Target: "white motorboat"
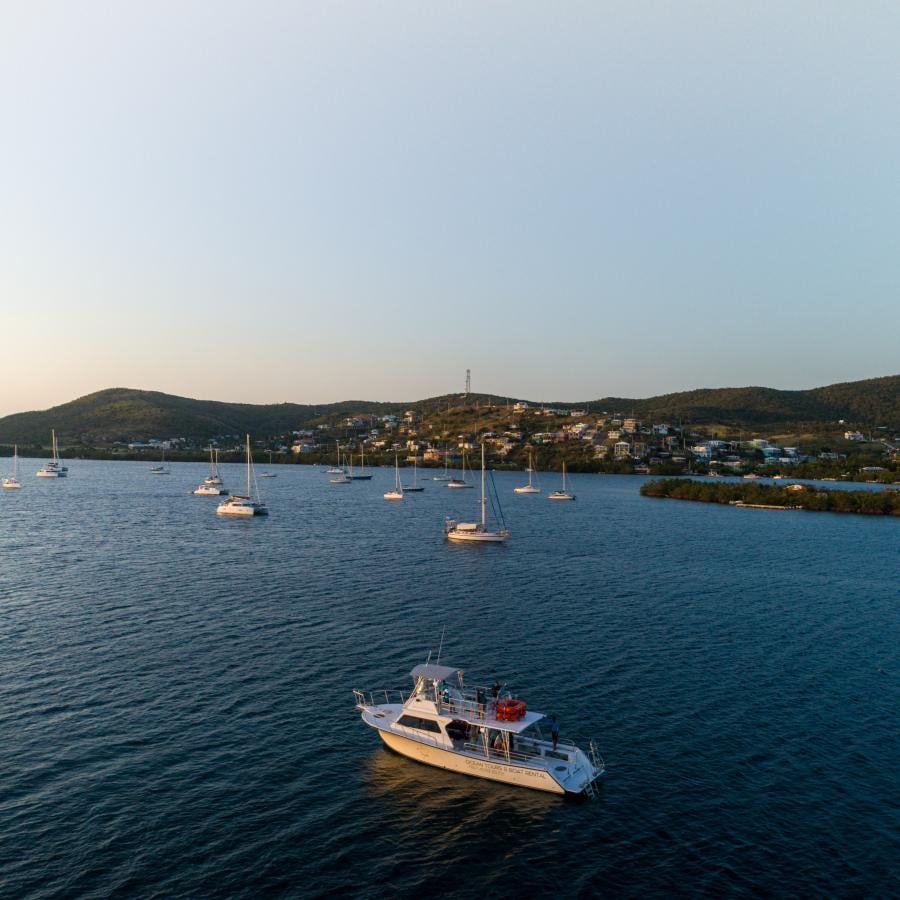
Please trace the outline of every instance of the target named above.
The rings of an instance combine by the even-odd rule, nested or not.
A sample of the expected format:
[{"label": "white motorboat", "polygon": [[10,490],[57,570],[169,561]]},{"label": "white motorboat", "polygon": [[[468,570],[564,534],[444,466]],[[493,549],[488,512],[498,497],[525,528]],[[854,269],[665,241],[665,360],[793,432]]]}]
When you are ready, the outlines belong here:
[{"label": "white motorboat", "polygon": [[561,490],[551,492],[548,496],[548,500],[567,501],[574,501],[577,497],[573,494],[569,494],[566,489],[566,465],[563,461],[562,470],[563,483]]},{"label": "white motorboat", "polygon": [[5,489],[21,489],[21,484],[17,477],[17,445],[14,445],[13,466],[13,472],[11,476],[7,476],[2,479],[2,487]]},{"label": "white motorboat", "polygon": [[541,492],[540,487],[533,484],[533,460],[532,453],[529,449],[529,460],[527,472],[529,476],[527,485],[519,486],[514,488],[514,492],[518,494],[537,494]]},{"label": "white motorboat", "polygon": [[395,451],[395,484],[394,488],[388,491],[384,492],[383,496],[385,500],[397,501],[398,500],[402,501],[404,498],[404,488],[401,483],[400,479],[399,468],[398,455]]},{"label": "white motorboat", "polygon": [[252,461],[250,445],[250,434],[246,435],[246,495],[233,495],[218,505],[216,513],[222,515],[246,517],[268,515],[268,508],[259,498],[258,486],[254,485],[256,489],[256,500],[251,493]]},{"label": "white motorboat", "polygon": [[465,480],[465,472],[466,454],[462,453],[462,459],[461,478],[450,478],[446,485],[447,488],[454,489],[465,489],[474,488],[474,485]]},{"label": "white motorboat", "polygon": [[427,662],[412,669],[413,688],[409,695],[399,691],[353,692],[363,723],[376,730],[385,745],[400,754],[431,766],[507,784],[563,795],[596,795],[596,781],[605,773],[605,764],[591,741],[586,752],[569,741],[552,738],[555,731],[558,736],[558,724],[552,716],[548,721],[542,713],[527,709],[525,701],[507,695],[495,696],[486,688],[465,686],[461,669]]},{"label": "white motorboat", "polygon": [[485,449],[482,443],[481,503],[481,522],[460,522],[450,519],[445,520],[444,532],[447,539],[453,542],[462,542],[483,543],[487,542],[500,543],[504,542],[509,535],[509,531],[504,525],[495,486],[492,479],[493,494],[497,501],[496,507],[500,527],[496,530],[491,530],[487,528],[486,514],[487,500],[485,488]]},{"label": "white motorboat", "polygon": [[36,477],[47,478],[58,478],[67,477],[68,468],[60,464],[58,453],[58,445],[55,430],[51,429],[52,456],[50,461],[42,466],[36,473]]}]

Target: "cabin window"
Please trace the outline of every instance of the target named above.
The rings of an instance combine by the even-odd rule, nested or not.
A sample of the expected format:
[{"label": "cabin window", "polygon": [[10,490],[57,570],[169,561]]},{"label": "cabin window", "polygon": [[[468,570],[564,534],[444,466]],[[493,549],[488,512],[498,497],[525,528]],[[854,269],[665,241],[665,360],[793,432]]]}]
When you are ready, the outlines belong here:
[{"label": "cabin window", "polygon": [[418,730],[426,731],[441,734],[441,729],[439,723],[433,720],[408,715],[404,715],[399,718],[397,724]]}]

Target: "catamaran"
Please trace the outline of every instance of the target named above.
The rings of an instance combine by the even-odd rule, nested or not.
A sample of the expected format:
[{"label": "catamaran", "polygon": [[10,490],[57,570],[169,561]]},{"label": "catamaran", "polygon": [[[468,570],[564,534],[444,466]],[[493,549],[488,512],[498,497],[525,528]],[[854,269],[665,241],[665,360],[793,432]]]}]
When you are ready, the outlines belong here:
[{"label": "catamaran", "polygon": [[219,504],[216,511],[218,515],[240,516],[245,517],[267,515],[268,511],[267,507],[259,498],[258,486],[254,484],[256,488],[256,497],[254,501],[251,491],[252,461],[250,445],[250,435],[246,434],[246,495],[234,494]]},{"label": "catamaran", "polygon": [[487,499],[485,489],[485,449],[482,443],[481,502],[481,523],[465,522],[458,522],[449,518],[445,520],[444,532],[448,540],[455,542],[504,542],[508,536],[509,532],[502,520],[502,512],[492,478],[492,488],[497,501],[498,518],[500,527],[494,531],[487,529],[486,514]]},{"label": "catamaran", "polygon": [[[529,710],[523,700],[480,687],[465,687],[462,671],[452,666],[427,663],[412,668],[413,689],[408,695],[400,691],[353,692],[363,722],[377,731],[384,744],[402,755],[431,766],[508,784],[564,795],[596,796],[596,782],[605,773],[605,765],[592,740],[586,752],[567,740],[552,739],[559,727],[552,718],[548,724],[543,713]],[[550,725],[545,735],[540,725]]]},{"label": "catamaran", "polygon": [[398,455],[395,451],[395,485],[393,489],[385,492],[383,495],[384,499],[394,501],[404,499],[404,488],[401,483],[400,479]]},{"label": "catamaran", "polygon": [[6,489],[21,489],[21,484],[17,477],[17,445],[14,445],[13,466],[13,472],[11,476],[4,477],[2,481],[2,487]]},{"label": "catamaran", "polygon": [[66,466],[61,466],[58,454],[58,445],[55,430],[51,429],[52,456],[50,461],[42,466],[36,473],[36,477],[47,478],[58,478],[67,477],[68,470]]},{"label": "catamaran", "polygon": [[566,465],[563,461],[562,468],[562,480],[563,478],[562,490],[554,491],[548,495],[548,499],[562,501],[574,501],[576,498],[574,494],[567,493],[566,486]]},{"label": "catamaran", "polygon": [[530,449],[528,455],[529,456],[528,467],[527,471],[529,476],[527,485],[519,486],[514,488],[514,492],[518,494],[531,494],[540,493],[541,491],[540,487],[533,484],[532,475],[533,477],[533,456]]},{"label": "catamaran", "polygon": [[462,462],[461,477],[458,479],[454,477],[449,480],[446,486],[452,489],[460,489],[473,488],[473,485],[465,480],[465,471],[466,455],[463,451],[462,458]]}]

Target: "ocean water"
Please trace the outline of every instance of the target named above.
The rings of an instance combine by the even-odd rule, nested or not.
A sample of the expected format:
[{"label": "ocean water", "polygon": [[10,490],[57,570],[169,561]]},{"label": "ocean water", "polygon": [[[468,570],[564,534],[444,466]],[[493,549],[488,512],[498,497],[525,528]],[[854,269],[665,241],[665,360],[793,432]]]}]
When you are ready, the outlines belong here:
[{"label": "ocean water", "polygon": [[[438,482],[400,504],[382,500],[393,471],[377,469],[373,481],[333,487],[316,467],[277,467],[278,478],[260,482],[272,513],[265,519],[233,521],[215,517],[216,499],[190,496],[206,467],[174,463],[170,477],[152,477],[145,463],[72,462],[68,480],[36,480],[37,461],[21,460],[23,491],[0,493],[0,893],[3,897],[516,896],[897,896],[900,892],[900,523],[896,519],[753,510],[641,498],[637,477],[573,475],[574,505],[547,502],[557,478],[543,474],[544,496],[515,496],[522,474],[497,473],[496,480],[512,535],[506,546],[454,546],[442,539],[442,517],[477,514],[477,491],[449,491]],[[470,681],[504,680],[534,708],[559,714],[564,738],[597,741],[608,767],[598,800],[580,802],[441,772],[391,754],[354,712],[352,689],[409,688],[408,671],[437,646],[446,626],[442,661],[464,668]],[[232,488],[241,478],[240,466],[225,466]]]}]

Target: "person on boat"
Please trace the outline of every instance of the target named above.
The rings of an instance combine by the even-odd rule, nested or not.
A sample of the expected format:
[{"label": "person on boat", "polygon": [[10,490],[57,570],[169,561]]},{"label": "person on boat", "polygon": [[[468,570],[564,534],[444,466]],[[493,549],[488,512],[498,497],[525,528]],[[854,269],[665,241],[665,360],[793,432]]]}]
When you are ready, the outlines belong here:
[{"label": "person on boat", "polygon": [[481,687],[476,690],[476,698],[477,714],[479,717],[483,717],[486,700],[485,693]]},{"label": "person on boat", "polygon": [[556,751],[559,736],[560,726],[559,722],[555,713],[552,713],[549,718],[548,723],[549,721],[552,744],[552,749]]},{"label": "person on boat", "polygon": [[504,733],[498,730],[492,744],[492,747],[495,751],[502,752],[505,750],[505,745],[503,737]]}]

